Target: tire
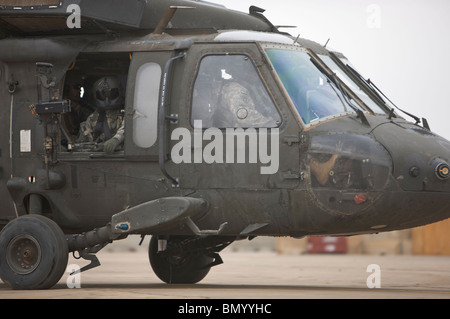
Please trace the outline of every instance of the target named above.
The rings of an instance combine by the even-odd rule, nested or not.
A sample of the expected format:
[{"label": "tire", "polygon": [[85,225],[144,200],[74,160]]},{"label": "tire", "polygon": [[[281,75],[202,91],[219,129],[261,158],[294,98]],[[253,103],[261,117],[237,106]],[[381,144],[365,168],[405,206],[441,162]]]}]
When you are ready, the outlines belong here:
[{"label": "tire", "polygon": [[[164,254],[158,253],[158,241],[157,236],[152,236],[149,247],[149,258],[151,266],[155,274],[164,282],[170,284],[194,284],[204,279],[209,272],[211,267],[208,265],[214,260],[202,253],[196,254],[183,254],[179,256],[175,255],[168,256],[164,256]],[[168,247],[171,245],[177,244],[180,240],[173,236],[168,242]]]},{"label": "tire", "polygon": [[58,225],[50,219],[40,215],[26,215],[18,218],[7,224],[0,234],[0,278],[13,289],[19,289],[23,290],[32,289],[47,289],[52,287],[60,280],[66,269],[68,260],[68,250],[67,241],[64,234]]}]

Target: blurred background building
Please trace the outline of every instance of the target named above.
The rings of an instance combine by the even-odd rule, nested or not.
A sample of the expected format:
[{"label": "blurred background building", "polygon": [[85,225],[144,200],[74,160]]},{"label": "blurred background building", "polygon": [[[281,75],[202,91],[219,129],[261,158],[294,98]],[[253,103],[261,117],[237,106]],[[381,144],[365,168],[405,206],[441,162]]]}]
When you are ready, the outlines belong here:
[{"label": "blurred background building", "polygon": [[405,230],[366,235],[343,237],[309,237],[297,240],[289,238],[280,238],[276,239],[276,251],[283,254],[325,253],[367,254],[386,255],[450,255],[450,219],[444,221],[421,227]]}]

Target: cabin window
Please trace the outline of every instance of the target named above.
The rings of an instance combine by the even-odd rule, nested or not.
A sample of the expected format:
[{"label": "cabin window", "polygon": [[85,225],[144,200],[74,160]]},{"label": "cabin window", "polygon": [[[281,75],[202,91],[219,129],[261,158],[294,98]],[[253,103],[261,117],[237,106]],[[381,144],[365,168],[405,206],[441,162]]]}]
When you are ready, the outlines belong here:
[{"label": "cabin window", "polygon": [[278,127],[281,121],[281,117],[262,80],[252,61],[247,55],[213,55],[205,56],[201,61],[194,85],[192,103],[191,124],[201,119],[203,128],[215,127],[219,128],[254,127]]},{"label": "cabin window", "polygon": [[139,147],[144,148],[148,148],[154,145],[157,140],[157,127],[159,92],[160,88],[161,74],[162,73],[160,65],[152,62],[153,63],[146,63],[139,67],[137,72],[134,96],[133,136],[134,143]]}]

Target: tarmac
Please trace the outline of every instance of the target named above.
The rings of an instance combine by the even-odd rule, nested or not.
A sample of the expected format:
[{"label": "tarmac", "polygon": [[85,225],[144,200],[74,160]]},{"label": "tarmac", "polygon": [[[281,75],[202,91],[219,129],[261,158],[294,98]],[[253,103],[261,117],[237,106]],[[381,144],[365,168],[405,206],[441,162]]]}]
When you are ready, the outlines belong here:
[{"label": "tarmac", "polygon": [[425,256],[405,255],[393,256],[330,254],[283,255],[271,250],[254,251],[250,250],[233,251],[230,246],[221,253],[224,264],[213,267],[205,279],[194,285],[180,285],[166,284],[160,281],[153,272],[148,261],[147,246],[131,250],[102,250],[97,255],[102,265],[98,267],[71,277],[70,272],[89,263],[82,259],[76,259],[70,256],[67,271],[57,285],[50,290],[30,291],[22,291],[12,290],[0,280],[0,299],[173,299],[183,302],[196,299],[241,300],[322,299],[450,299],[450,256]]}]

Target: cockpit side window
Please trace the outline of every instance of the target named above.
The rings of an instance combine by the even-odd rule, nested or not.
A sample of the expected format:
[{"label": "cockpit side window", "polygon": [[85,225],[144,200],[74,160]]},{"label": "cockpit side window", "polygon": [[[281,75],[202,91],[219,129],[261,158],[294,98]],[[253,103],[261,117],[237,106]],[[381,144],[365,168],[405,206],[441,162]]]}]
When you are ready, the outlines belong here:
[{"label": "cockpit side window", "polygon": [[219,128],[276,127],[281,123],[281,117],[258,72],[250,58],[246,55],[235,54],[237,55],[209,55],[202,58],[193,90],[191,120],[193,127],[201,119],[203,128],[215,127]]}]

